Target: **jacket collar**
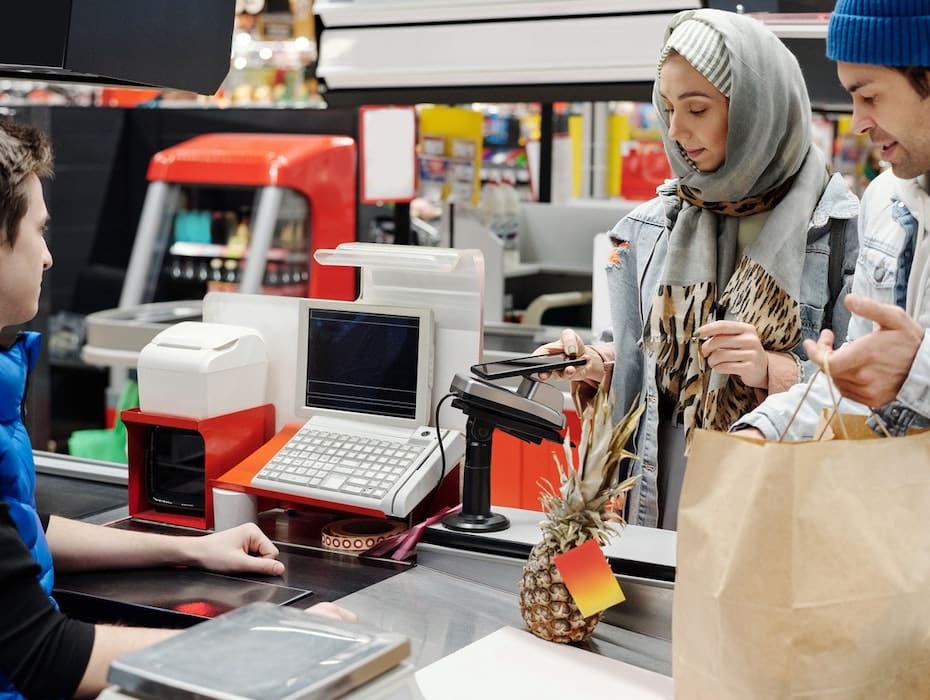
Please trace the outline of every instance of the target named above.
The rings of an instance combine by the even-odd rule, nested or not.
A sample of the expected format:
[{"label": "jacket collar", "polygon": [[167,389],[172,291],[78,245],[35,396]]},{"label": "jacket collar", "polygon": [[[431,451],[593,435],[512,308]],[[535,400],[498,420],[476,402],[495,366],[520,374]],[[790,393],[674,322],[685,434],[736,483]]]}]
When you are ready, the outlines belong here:
[{"label": "jacket collar", "polygon": [[930,225],[930,196],[927,191],[928,175],[923,175],[917,178],[907,179],[897,178],[897,185],[894,193],[897,197],[907,208],[913,216],[917,219],[920,233],[917,240],[921,241],[925,238],[927,229]]},{"label": "jacket collar", "polygon": [[835,172],[830,179],[819,201],[812,214],[811,221],[812,226],[818,228],[825,226],[829,219],[850,219],[856,217],[859,211],[859,200],[850,190],[841,174]]}]

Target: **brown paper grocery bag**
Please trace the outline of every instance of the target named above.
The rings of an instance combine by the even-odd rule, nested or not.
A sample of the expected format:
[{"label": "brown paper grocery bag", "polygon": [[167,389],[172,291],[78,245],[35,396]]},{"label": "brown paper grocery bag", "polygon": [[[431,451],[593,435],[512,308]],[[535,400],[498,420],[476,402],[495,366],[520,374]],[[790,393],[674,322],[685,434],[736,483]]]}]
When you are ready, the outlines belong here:
[{"label": "brown paper grocery bag", "polygon": [[930,698],[930,433],[888,439],[835,439],[800,443],[763,442],[718,432],[695,431],[679,509],[677,564],[673,618],[673,668],[676,697],[712,700],[890,698]]}]

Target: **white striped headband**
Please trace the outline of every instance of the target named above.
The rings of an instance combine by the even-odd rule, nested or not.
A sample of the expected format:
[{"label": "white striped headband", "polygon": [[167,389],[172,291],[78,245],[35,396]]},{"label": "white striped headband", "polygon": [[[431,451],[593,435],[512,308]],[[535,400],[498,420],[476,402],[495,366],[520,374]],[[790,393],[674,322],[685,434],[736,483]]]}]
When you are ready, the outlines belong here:
[{"label": "white striped headband", "polygon": [[726,97],[730,98],[731,84],[731,76],[729,56],[723,36],[714,28],[702,20],[688,19],[675,27],[663,48],[659,61],[659,71],[671,52],[674,51],[682,56],[716,88]]}]

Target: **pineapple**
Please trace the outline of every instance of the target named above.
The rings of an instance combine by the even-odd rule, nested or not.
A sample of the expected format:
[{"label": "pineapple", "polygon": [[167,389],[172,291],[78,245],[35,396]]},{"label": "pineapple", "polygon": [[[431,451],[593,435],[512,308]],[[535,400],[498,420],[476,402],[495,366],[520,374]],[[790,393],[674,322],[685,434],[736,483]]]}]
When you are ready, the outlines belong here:
[{"label": "pineapple", "polygon": [[616,426],[612,428],[613,402],[603,385],[582,414],[582,433],[579,448],[579,467],[574,467],[568,434],[564,441],[565,467],[554,453],[560,477],[560,487],[557,491],[549,482],[543,483],[540,499],[546,518],[540,525],[544,537],[530,552],[520,585],[520,611],[532,634],[546,640],[563,643],[582,641],[592,634],[603,613],[584,618],[578,609],[553,562],[554,557],[593,538],[603,545],[614,531],[613,525],[623,526],[622,512],[625,495],[635,483],[636,476],[614,485],[620,459],[636,456],[624,449],[637,424],[643,408],[634,400],[634,408]]}]

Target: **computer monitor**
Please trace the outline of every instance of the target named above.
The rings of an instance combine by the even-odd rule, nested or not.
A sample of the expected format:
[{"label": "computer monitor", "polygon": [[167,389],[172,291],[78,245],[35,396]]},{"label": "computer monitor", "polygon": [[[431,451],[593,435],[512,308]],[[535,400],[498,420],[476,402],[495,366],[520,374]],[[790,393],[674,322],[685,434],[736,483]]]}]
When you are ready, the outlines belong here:
[{"label": "computer monitor", "polygon": [[296,415],[308,419],[318,415],[361,419],[372,424],[412,428],[429,424],[432,380],[433,322],[431,308],[374,305],[362,302],[304,299],[299,302]]}]

